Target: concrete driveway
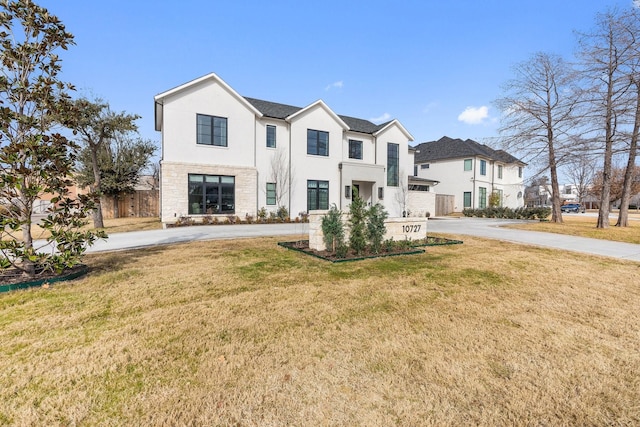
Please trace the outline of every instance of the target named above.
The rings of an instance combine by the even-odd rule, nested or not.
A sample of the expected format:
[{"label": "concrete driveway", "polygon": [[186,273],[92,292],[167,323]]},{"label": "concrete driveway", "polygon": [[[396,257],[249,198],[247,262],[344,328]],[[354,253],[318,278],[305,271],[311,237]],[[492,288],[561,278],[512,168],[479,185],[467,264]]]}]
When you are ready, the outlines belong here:
[{"label": "concrete driveway", "polygon": [[[428,221],[428,232],[458,235],[466,235],[532,245],[630,260],[640,261],[640,245],[556,234],[505,228],[500,226],[512,223],[521,223],[527,221],[515,220],[472,218],[435,218]],[[308,224],[292,223],[290,224],[250,224],[180,227],[166,229],[112,234],[107,241],[99,241],[92,247],[88,249],[89,253],[96,252],[120,250],[175,243],[203,240],[230,239],[273,236],[299,235],[308,233]]]}]

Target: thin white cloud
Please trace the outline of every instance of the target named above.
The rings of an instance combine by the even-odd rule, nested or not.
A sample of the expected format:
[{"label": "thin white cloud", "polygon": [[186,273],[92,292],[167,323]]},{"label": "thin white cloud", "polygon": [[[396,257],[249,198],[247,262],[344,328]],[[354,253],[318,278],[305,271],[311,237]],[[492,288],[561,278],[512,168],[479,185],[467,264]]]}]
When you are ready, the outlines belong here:
[{"label": "thin white cloud", "polygon": [[341,89],[343,88],[343,81],[337,81],[330,84],[325,87],[325,91],[328,91],[334,88]]},{"label": "thin white cloud", "polygon": [[478,124],[483,124],[485,120],[489,117],[488,110],[488,106],[474,107],[471,106],[466,108],[458,117],[458,120],[467,124],[473,125]]},{"label": "thin white cloud", "polygon": [[391,118],[391,115],[390,114],[385,112],[385,113],[378,117],[374,118],[371,118],[368,120],[374,123],[381,123],[387,121]]},{"label": "thin white cloud", "polygon": [[428,113],[435,109],[439,106],[438,102],[437,102],[434,101],[429,103],[424,107],[423,112],[424,113]]}]

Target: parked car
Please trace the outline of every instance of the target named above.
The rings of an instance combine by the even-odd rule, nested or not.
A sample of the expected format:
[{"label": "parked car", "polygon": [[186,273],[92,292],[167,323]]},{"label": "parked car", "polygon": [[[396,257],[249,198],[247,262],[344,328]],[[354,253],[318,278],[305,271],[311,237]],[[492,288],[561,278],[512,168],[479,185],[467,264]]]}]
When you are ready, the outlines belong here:
[{"label": "parked car", "polygon": [[579,203],[570,203],[561,206],[561,212],[566,213],[572,212],[577,213],[579,212],[584,213],[586,212],[585,206]]}]

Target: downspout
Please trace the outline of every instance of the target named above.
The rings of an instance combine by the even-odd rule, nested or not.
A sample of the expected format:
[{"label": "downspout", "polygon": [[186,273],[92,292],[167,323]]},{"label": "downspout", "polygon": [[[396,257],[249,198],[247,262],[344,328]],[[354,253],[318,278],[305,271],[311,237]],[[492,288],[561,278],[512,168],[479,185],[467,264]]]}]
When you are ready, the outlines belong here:
[{"label": "downspout", "polygon": [[475,209],[480,207],[476,207],[475,203],[476,199],[476,175],[477,167],[476,169],[477,158],[473,158],[473,165],[472,163],[473,169],[473,176],[472,197],[472,207]]},{"label": "downspout", "polygon": [[289,140],[289,150],[288,169],[289,167],[288,174],[288,209],[290,217],[293,214],[291,208],[292,210],[292,177],[293,179],[292,170],[292,132],[291,123],[285,120],[287,124],[288,128]]},{"label": "downspout", "polygon": [[259,210],[259,203],[260,181],[260,174],[257,165],[257,119],[254,113],[254,167],[256,171],[256,177],[257,181],[256,185],[255,204],[256,209],[255,210],[255,214],[256,220]]}]

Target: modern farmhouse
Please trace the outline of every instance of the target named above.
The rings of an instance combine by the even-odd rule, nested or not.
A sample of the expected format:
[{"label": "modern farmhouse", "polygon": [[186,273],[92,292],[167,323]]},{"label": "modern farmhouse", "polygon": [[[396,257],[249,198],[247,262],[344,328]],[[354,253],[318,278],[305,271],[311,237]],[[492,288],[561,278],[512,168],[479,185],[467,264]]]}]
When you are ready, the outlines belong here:
[{"label": "modern farmhouse", "polygon": [[422,143],[416,146],[414,172],[415,176],[439,181],[438,194],[454,195],[454,211],[460,212],[465,208],[485,208],[489,206],[489,196],[494,192],[499,206],[516,208],[524,206],[524,200],[523,169],[526,164],[502,150],[496,150],[472,140],[453,139],[445,136],[436,141]]},{"label": "modern farmhouse", "polygon": [[[155,96],[155,128],[162,133],[161,178],[161,219],[166,225],[184,216],[195,217],[210,215],[255,216],[261,208],[274,211],[280,207],[285,207],[293,218],[304,212],[327,209],[333,204],[344,210],[348,208],[355,188],[368,204],[381,202],[391,216],[401,216],[408,204],[407,197],[410,179],[403,171],[413,170],[415,150],[408,145],[414,138],[397,119],[378,125],[366,120],[336,114],[321,99],[305,107],[296,107],[242,96],[215,74],[211,73]],[[427,211],[435,199],[435,193],[414,198]]]}]

